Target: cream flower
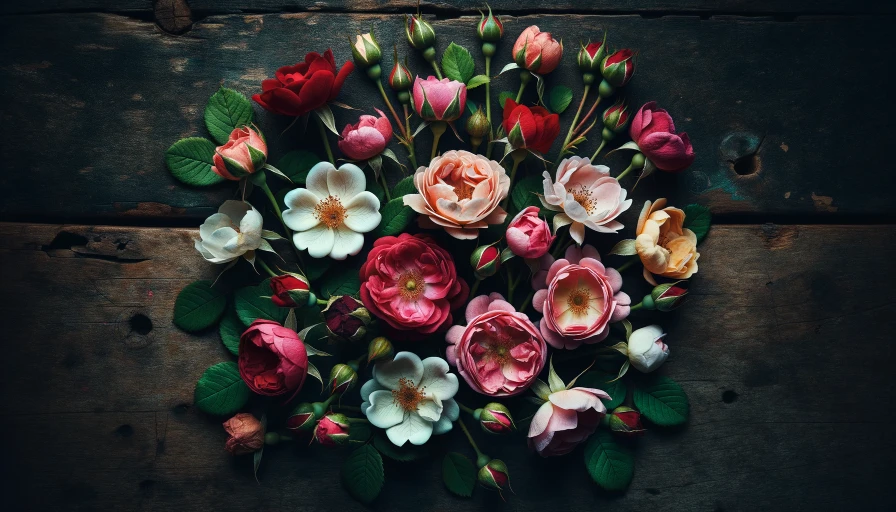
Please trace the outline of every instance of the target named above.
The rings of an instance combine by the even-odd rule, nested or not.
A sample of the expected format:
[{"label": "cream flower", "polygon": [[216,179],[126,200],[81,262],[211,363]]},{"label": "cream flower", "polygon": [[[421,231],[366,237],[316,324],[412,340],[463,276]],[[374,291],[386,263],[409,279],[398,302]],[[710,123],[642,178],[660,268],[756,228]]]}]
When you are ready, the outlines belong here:
[{"label": "cream flower", "polygon": [[685,216],[684,212],[678,208],[666,207],[666,198],[661,198],[652,203],[648,200],[642,209],[637,226],[635,248],[644,268],[643,275],[647,281],[656,286],[654,274],[673,279],[689,279],[698,269],[697,261],[700,255],[697,251],[697,237],[691,230],[683,227]]},{"label": "cream flower", "polygon": [[366,178],[360,168],[352,164],[345,164],[338,168],[327,162],[320,162],[310,170],[306,179],[306,187],[293,190],[285,196],[286,209],[282,215],[284,223],[294,231],[293,243],[300,250],[307,250],[312,257],[320,258],[328,256],[339,261],[359,253],[364,241],[363,233],[370,232],[378,226],[381,220],[379,199],[366,189]]},{"label": "cream flower", "polygon": [[668,347],[662,340],[666,335],[658,325],[652,325],[635,330],[628,339],[628,354],[631,365],[640,371],[646,373],[652,372],[664,363],[670,352]]},{"label": "cream flower", "polygon": [[195,241],[195,247],[207,261],[218,264],[231,262],[242,256],[254,264],[255,255],[254,251],[264,245],[269,247],[262,237],[262,230],[263,218],[250,204],[236,200],[228,200],[223,203],[218,212],[210,216],[200,227],[200,239]]},{"label": "cream flower", "polygon": [[459,405],[452,399],[458,390],[458,378],[449,372],[448,363],[439,357],[430,357],[422,360],[415,354],[408,352],[399,352],[392,361],[379,363],[375,366],[372,379],[364,384],[360,390],[363,401],[361,408],[372,425],[386,430],[387,437],[395,445],[402,446],[407,442],[416,445],[423,445],[433,434],[438,435],[450,431],[453,423],[459,417]]}]

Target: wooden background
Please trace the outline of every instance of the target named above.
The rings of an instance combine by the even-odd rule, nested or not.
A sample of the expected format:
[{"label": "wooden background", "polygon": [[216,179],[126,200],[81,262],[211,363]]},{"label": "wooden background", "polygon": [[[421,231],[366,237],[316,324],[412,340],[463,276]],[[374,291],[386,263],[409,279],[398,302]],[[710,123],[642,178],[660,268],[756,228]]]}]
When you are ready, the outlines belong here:
[{"label": "wooden background", "polygon": [[[649,435],[637,447],[635,480],[626,494],[605,494],[590,483],[578,456],[544,461],[517,448],[503,448],[517,494],[504,503],[494,494],[480,491],[472,502],[456,498],[442,488],[438,458],[405,465],[386,461],[387,485],[374,510],[833,510],[892,510],[896,505],[892,466],[896,452],[893,364],[896,205],[886,137],[893,134],[889,74],[894,62],[890,32],[896,4],[869,0],[632,0],[604,1],[546,0],[535,4],[498,0],[491,5],[504,16],[508,37],[500,47],[496,68],[508,62],[513,37],[531,23],[565,37],[565,64],[548,81],[580,88],[573,56],[579,41],[607,29],[612,44],[639,49],[638,70],[628,92],[635,105],[656,98],[691,136],[699,158],[686,174],[649,179],[635,195],[640,199],[661,191],[679,205],[696,202],[710,206],[717,221],[704,245],[690,305],[668,319],[672,356],[662,371],[685,386],[693,411],[686,429]],[[197,338],[171,325],[173,298],[186,283],[215,273],[191,248],[196,226],[233,193],[230,187],[194,190],[174,182],[163,165],[164,150],[178,138],[204,134],[201,109],[220,84],[251,94],[279,66],[332,45],[340,62],[350,58],[345,36],[374,27],[383,42],[395,39],[406,55],[399,14],[415,10],[409,1],[275,0],[162,0],[34,0],[0,5],[0,147],[2,204],[0,208],[0,309],[3,475],[0,502],[5,510],[360,510],[338,484],[342,456],[319,448],[268,450],[258,485],[245,462],[225,454],[220,423],[192,407],[194,381],[206,367],[227,357],[215,331]],[[440,50],[452,39],[478,53],[472,29],[478,3],[462,0],[423,4],[435,17]],[[315,132],[284,131],[289,121],[260,115],[274,155],[317,141]],[[348,80],[342,100],[357,107],[379,103],[371,83],[358,72]],[[494,91],[516,89],[515,75],[498,79]],[[355,113],[336,112],[340,127]],[[426,72],[414,54],[411,67]],[[422,135],[418,153],[429,151]]]}]

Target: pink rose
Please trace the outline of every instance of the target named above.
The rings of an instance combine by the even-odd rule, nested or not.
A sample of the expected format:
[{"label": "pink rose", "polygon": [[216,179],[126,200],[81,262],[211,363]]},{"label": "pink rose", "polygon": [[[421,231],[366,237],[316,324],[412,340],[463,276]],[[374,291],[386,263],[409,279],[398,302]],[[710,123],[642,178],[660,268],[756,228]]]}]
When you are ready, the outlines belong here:
[{"label": "pink rose", "polygon": [[600,399],[611,399],[606,392],[591,388],[576,387],[571,389],[558,391],[550,394],[547,401],[541,405],[532,419],[528,434],[528,446],[543,457],[563,455],[568,453],[594,433],[606,413],[606,408]]},{"label": "pink rose", "polygon": [[413,89],[413,104],[418,115],[426,121],[452,121],[460,118],[464,111],[466,102],[467,90],[463,83],[445,78],[440,80],[430,75],[424,82],[419,76],[415,78]]},{"label": "pink rose", "polygon": [[360,270],[361,285],[360,294],[365,307],[395,330],[404,331],[413,331],[412,337],[431,334],[452,323],[451,311],[461,306],[467,299],[469,288],[464,280],[458,277],[453,259],[449,253],[437,245],[430,237],[421,234],[413,235],[404,233],[396,237],[382,237],[375,242]]},{"label": "pink rose", "polygon": [[217,174],[227,179],[236,181],[262,169],[266,162],[267,154],[267,147],[265,141],[253,128],[242,126],[233,130],[229,136],[228,142],[216,148],[214,157],[212,170]]},{"label": "pink rose", "polygon": [[260,421],[251,414],[245,413],[239,413],[222,424],[228,436],[225,445],[225,449],[233,455],[241,455],[255,452],[259,450],[263,447],[265,434],[263,426]]},{"label": "pink rose", "polygon": [[447,350],[447,359],[450,364],[457,367],[459,373],[474,390],[486,395],[499,397],[519,394],[530,386],[545,366],[547,355],[547,346],[536,328],[525,314],[519,312],[498,293],[482,295],[471,300],[466,309],[467,326],[452,326],[445,336],[450,345]]},{"label": "pink rose", "polygon": [[555,238],[551,233],[550,227],[546,221],[538,217],[540,209],[534,206],[530,206],[518,213],[510,223],[506,232],[506,239],[509,247],[514,254],[523,258],[538,258],[547,253]]},{"label": "pink rose", "polygon": [[572,245],[565,253],[565,258],[554,261],[550,254],[543,256],[540,262],[542,270],[536,273],[532,281],[533,287],[537,290],[533,298],[533,307],[544,315],[540,323],[540,330],[548,344],[556,348],[574,349],[584,343],[589,344],[600,342],[609,334],[609,323],[621,321],[629,315],[631,301],[628,295],[621,292],[622,276],[613,268],[605,268],[596,249],[588,244],[580,248]]},{"label": "pink rose", "polygon": [[650,102],[643,105],[633,118],[630,130],[631,137],[638,146],[640,151],[660,170],[674,173],[681,172],[692,164],[695,158],[695,154],[687,133],[676,134],[673,120],[666,110],[656,108],[656,102]]},{"label": "pink rose", "polygon": [[518,66],[541,75],[547,74],[554,70],[560,62],[563,50],[562,42],[556,41],[549,32],[541,32],[537,26],[533,25],[525,29],[520,35],[513,46],[512,53]]},{"label": "pink rose", "polygon": [[381,110],[375,109],[380,117],[365,115],[360,116],[359,122],[354,125],[349,124],[345,126],[338,144],[341,151],[349,158],[355,160],[366,160],[380,154],[387,146],[392,136],[392,127],[389,120]]},{"label": "pink rose", "polygon": [[284,327],[273,321],[257,318],[241,336],[240,341],[238,363],[240,375],[251,390],[261,395],[274,396],[291,393],[290,399],[301,389],[307,373],[308,363],[307,353],[304,344],[295,331]]}]

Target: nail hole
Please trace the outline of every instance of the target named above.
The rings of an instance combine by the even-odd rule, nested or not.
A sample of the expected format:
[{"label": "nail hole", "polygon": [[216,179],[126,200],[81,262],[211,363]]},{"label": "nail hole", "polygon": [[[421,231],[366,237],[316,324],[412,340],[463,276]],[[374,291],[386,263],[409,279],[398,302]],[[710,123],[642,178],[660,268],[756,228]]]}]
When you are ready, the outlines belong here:
[{"label": "nail hole", "polygon": [[722,395],[722,399],[724,403],[732,403],[737,400],[739,395],[733,390],[725,390]]},{"label": "nail hole", "polygon": [[152,330],[153,326],[152,322],[150,318],[143,314],[137,313],[131,317],[130,322],[130,326],[132,331],[142,335],[147,335]]},{"label": "nail hole", "polygon": [[133,427],[127,424],[125,424],[120,426],[115,430],[115,434],[124,437],[130,437],[134,434]]},{"label": "nail hole", "polygon": [[757,154],[749,154],[738,158],[732,162],[732,169],[739,175],[751,175],[757,173],[761,168],[761,162]]}]

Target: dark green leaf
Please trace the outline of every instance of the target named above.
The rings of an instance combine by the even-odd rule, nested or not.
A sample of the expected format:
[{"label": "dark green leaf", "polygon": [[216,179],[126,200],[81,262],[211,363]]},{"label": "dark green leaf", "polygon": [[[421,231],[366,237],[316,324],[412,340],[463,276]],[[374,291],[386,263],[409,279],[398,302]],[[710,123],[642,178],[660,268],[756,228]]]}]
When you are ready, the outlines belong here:
[{"label": "dark green leaf", "polygon": [[406,462],[425,458],[429,453],[428,449],[424,446],[419,446],[408,443],[401,447],[394,445],[383,432],[379,432],[373,438],[373,446],[383,455],[391,459],[402,462]]},{"label": "dark green leaf", "polygon": [[634,460],[629,450],[617,443],[610,432],[604,429],[599,429],[588,441],[585,447],[584,458],[586,468],[594,481],[601,487],[610,491],[620,491],[625,489],[631,482],[634,472]]},{"label": "dark green leaf", "polygon": [[196,281],[186,286],[177,296],[174,308],[173,323],[187,332],[195,332],[208,328],[217,323],[224,311],[227,303],[226,295],[218,289],[213,287],[211,281]]},{"label": "dark green leaf", "polygon": [[455,80],[465,84],[474,76],[475,70],[475,63],[469,51],[463,47],[452,42],[446,49],[443,54],[441,63],[444,75],[452,80]]},{"label": "dark green leaf", "polygon": [[295,150],[287,153],[277,161],[276,167],[291,179],[293,183],[300,184],[304,184],[308,173],[312,167],[322,160],[315,154],[305,150]]},{"label": "dark green leaf", "polygon": [[324,299],[328,299],[332,296],[347,295],[358,295],[360,287],[359,267],[354,265],[350,267],[343,264],[337,267],[334,272],[328,273],[321,281],[319,291]]},{"label": "dark green leaf", "polygon": [[315,281],[323,276],[325,272],[329,269],[334,260],[330,258],[305,258],[302,268],[305,273],[305,276],[311,281]]},{"label": "dark green leaf", "polygon": [[165,158],[167,167],[174,177],[185,184],[196,186],[209,186],[226,180],[212,171],[213,159],[216,147],[212,142],[206,139],[197,137],[192,137],[178,140],[166,151]]},{"label": "dark green leaf", "polygon": [[466,85],[468,89],[472,89],[485,84],[490,81],[489,77],[485,75],[477,75],[472,77]]},{"label": "dark green leaf", "polygon": [[253,117],[253,112],[251,104],[245,96],[234,90],[222,87],[210,98],[205,109],[204,116],[206,127],[214,139],[221,145],[225,144],[229,139],[229,135],[235,128],[250,124]]},{"label": "dark green leaf", "polygon": [[558,85],[551,88],[549,95],[549,100],[550,108],[554,113],[561,114],[568,108],[573,98],[573,93],[570,88],[562,85]]},{"label": "dark green leaf", "polygon": [[691,204],[684,207],[685,219],[682,227],[687,228],[694,232],[697,238],[698,243],[702,242],[708,233],[711,222],[711,214],[709,208],[696,204]]},{"label": "dark green leaf", "polygon": [[413,219],[416,213],[413,209],[405,205],[403,199],[399,197],[392,200],[384,205],[381,209],[382,220],[379,225],[372,233],[375,238],[379,238],[385,236],[396,236],[404,232]]},{"label": "dark green leaf", "polygon": [[355,499],[364,504],[369,504],[380,494],[384,481],[384,475],[382,459],[378,451],[368,444],[361,447],[351,453],[343,465],[341,472],[343,485]]},{"label": "dark green leaf", "polygon": [[471,497],[477,480],[477,471],[472,461],[463,455],[455,452],[448,452],[443,460],[442,467],[442,472],[443,480],[447,488],[454,494],[464,497]]},{"label": "dark green leaf", "polygon": [[230,310],[222,319],[219,326],[219,331],[222,342],[229,352],[236,356],[238,355],[239,341],[240,337],[245,330],[245,327],[234,310]]},{"label": "dark green leaf", "polygon": [[395,185],[392,190],[392,198],[398,198],[410,194],[416,194],[417,190],[414,183],[413,175],[404,178]]},{"label": "dark green leaf", "polygon": [[357,445],[360,443],[366,443],[370,438],[372,434],[372,430],[369,424],[357,422],[359,423],[352,423],[349,430],[349,441],[350,445]]},{"label": "dark green leaf", "polygon": [[259,318],[276,321],[282,325],[288,314],[288,308],[280,308],[273,303],[270,297],[272,293],[270,286],[270,279],[267,279],[258,285],[241,288],[235,293],[235,306],[236,312],[243,324],[248,327],[253,321]]},{"label": "dark green leaf", "polygon": [[633,397],[634,403],[644,418],[659,426],[671,426],[680,425],[686,422],[689,414],[689,402],[687,396],[681,387],[674,381],[668,377],[656,375],[649,375],[636,381]]},{"label": "dark green leaf", "polygon": [[602,400],[608,410],[612,410],[621,405],[626,397],[627,389],[625,384],[622,379],[609,382],[615,380],[617,375],[596,371],[589,371],[582,375],[576,382],[576,386],[600,389],[610,394],[611,400]]},{"label": "dark green leaf", "polygon": [[248,386],[244,383],[240,376],[237,364],[233,362],[222,362],[209,367],[198,380],[194,394],[194,400],[199,409],[207,413],[217,415],[229,415],[239,410],[248,400],[250,393]]},{"label": "dark green leaf", "polygon": [[532,175],[517,181],[517,183],[512,187],[511,198],[514,205],[518,211],[530,206],[535,206],[542,207],[542,203],[536,194],[543,194],[544,190],[543,185],[543,177],[536,175]]},{"label": "dark green leaf", "polygon": [[381,203],[383,203],[385,199],[385,192],[382,186],[379,182],[372,179],[367,180],[367,185],[366,190],[374,194]]},{"label": "dark green leaf", "polygon": [[500,108],[504,108],[507,99],[515,99],[516,93],[509,91],[504,91],[499,94],[499,102]]}]

